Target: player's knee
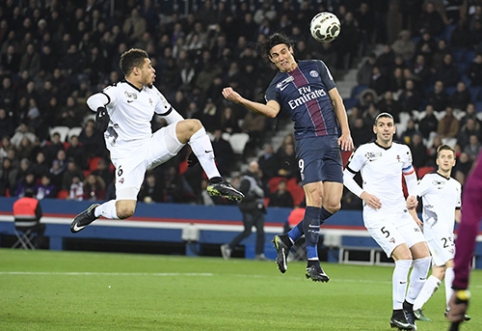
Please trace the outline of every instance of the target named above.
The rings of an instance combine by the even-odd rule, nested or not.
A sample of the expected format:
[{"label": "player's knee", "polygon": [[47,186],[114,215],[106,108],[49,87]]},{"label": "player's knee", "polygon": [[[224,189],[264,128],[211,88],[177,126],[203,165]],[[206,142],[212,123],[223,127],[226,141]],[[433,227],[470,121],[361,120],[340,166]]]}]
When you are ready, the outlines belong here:
[{"label": "player's knee", "polygon": [[121,206],[117,206],[116,210],[118,218],[121,219],[125,219],[130,217],[134,214],[135,210],[135,206],[127,205],[119,205]]},{"label": "player's knee", "polygon": [[190,119],[186,120],[187,124],[187,128],[191,135],[198,131],[198,130],[202,128],[202,123],[197,119]]},{"label": "player's knee", "polygon": [[329,212],[333,214],[337,212],[341,209],[341,202],[339,201],[328,201],[325,203],[324,201],[323,206],[328,212]]}]

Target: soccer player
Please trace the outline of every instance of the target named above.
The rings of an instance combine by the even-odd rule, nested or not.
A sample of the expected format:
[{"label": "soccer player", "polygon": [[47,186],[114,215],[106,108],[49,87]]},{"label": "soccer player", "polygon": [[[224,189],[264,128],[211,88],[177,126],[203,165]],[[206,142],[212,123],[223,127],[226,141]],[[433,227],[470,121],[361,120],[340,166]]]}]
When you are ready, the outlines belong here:
[{"label": "soccer player", "polygon": [[306,273],[306,277],[315,281],[327,282],[329,278],[320,266],[317,250],[320,226],[325,220],[340,209],[343,184],[342,163],[340,150],[353,150],[353,144],[343,103],[332,76],[326,65],[320,60],[295,61],[291,40],[284,34],[274,33],[261,46],[263,56],[273,63],[279,71],[271,82],[265,94],[266,104],[248,100],[229,87],[224,89],[222,93],[225,98],[241,105],[255,113],[273,118],[282,110],[289,113],[294,123],[295,149],[306,199],[306,211],[303,220],[286,235],[275,236],[273,242],[277,251],[277,262],[279,270],[284,274],[287,269],[287,256],[294,242],[304,234],[306,238],[306,250],[308,259]]},{"label": "soccer player", "polygon": [[457,230],[457,238],[455,242],[454,273],[454,279],[452,283],[452,288],[454,292],[449,302],[449,309],[447,317],[452,323],[459,324],[465,320],[466,313],[470,296],[468,289],[468,285],[470,273],[470,264],[473,257],[476,245],[476,238],[479,232],[482,215],[482,153],[480,153],[472,171],[465,182],[462,197],[462,210],[461,221]]},{"label": "soccer player", "polygon": [[[461,192],[461,184],[450,176],[452,169],[455,165],[455,150],[447,145],[440,145],[437,150],[436,163],[438,167],[436,172],[427,174],[420,180],[417,186],[416,195],[422,198],[423,205],[423,232],[432,256],[432,275],[428,278],[413,305],[415,318],[419,320],[430,321],[422,312],[422,307],[438,288],[444,279],[447,309],[452,293],[454,245],[453,229],[455,221],[460,222]],[[409,211],[418,224],[422,225],[415,209]]]},{"label": "soccer player", "polygon": [[[242,199],[244,195],[222,179],[214,161],[213,147],[200,121],[191,119],[185,120],[153,85],[155,78],[155,72],[147,53],[140,49],[130,49],[121,55],[120,67],[125,76],[123,80],[105,88],[103,92],[95,94],[88,98],[87,103],[91,110],[96,111],[96,125],[104,134],[105,142],[116,170],[115,186],[116,190],[116,198],[100,205],[94,204],[76,216],[71,225],[71,231],[75,234],[101,216],[111,219],[126,219],[134,214],[137,198],[146,170],[151,169],[167,161],[177,154],[185,144],[189,143],[196,157],[210,180],[207,190],[211,196],[221,196],[232,199]],[[152,133],[150,121],[155,113],[167,120],[168,125]]]},{"label": "soccer player", "polygon": [[[411,216],[407,209],[417,207],[417,200],[415,196],[417,180],[410,150],[408,146],[393,141],[393,137],[396,131],[393,116],[387,113],[381,113],[376,117],[373,130],[376,135],[376,140],[359,146],[351,156],[344,171],[344,185],[353,193],[363,200],[363,216],[364,224],[370,234],[388,256],[393,258],[395,265],[392,278],[392,289],[393,311],[390,321],[391,326],[404,330],[416,330],[415,321],[413,314],[413,304],[424,284],[430,267],[431,257],[424,237],[418,225]],[[402,175],[405,179],[409,195],[406,201],[403,194]],[[360,171],[363,181],[363,189],[354,179],[354,175]],[[407,279],[411,267],[413,267],[411,274],[407,293]]]}]

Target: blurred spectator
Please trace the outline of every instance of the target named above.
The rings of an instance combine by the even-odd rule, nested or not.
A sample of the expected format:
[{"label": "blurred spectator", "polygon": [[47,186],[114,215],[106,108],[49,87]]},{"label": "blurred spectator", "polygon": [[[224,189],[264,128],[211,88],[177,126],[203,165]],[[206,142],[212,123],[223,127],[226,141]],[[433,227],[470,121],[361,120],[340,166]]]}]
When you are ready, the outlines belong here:
[{"label": "blurred spectator", "polygon": [[480,139],[481,135],[481,131],[479,123],[473,118],[468,118],[465,125],[462,126],[457,136],[457,143],[460,147],[462,150],[469,144],[470,136],[474,135]]},{"label": "blurred spectator", "polygon": [[78,138],[79,142],[83,147],[86,153],[85,155],[87,159],[98,156],[102,156],[106,153],[106,149],[103,136],[102,134],[95,130],[95,124],[93,120],[88,120],[84,126]]},{"label": "blurred spectator", "polygon": [[15,123],[13,117],[9,115],[5,109],[4,108],[0,108],[0,131],[3,137],[4,136],[12,137],[15,131]]},{"label": "blurred spectator", "polygon": [[460,120],[460,126],[463,127],[466,123],[469,118],[470,118],[474,119],[478,126],[482,128],[482,124],[481,120],[478,119],[474,103],[469,103],[466,108],[465,110],[465,114]]},{"label": "blurred spectator", "polygon": [[114,175],[112,171],[110,169],[110,163],[107,159],[101,158],[98,162],[97,169],[93,170],[91,173],[102,178],[107,188],[114,180]]},{"label": "blurred spectator", "polygon": [[428,93],[427,98],[427,103],[431,105],[435,111],[443,111],[449,103],[449,97],[444,88],[444,84],[442,81],[438,80],[434,82],[434,87],[432,91]]},{"label": "blurred spectator", "polygon": [[216,158],[216,162],[219,170],[222,176],[226,176],[230,173],[234,158],[234,153],[231,145],[229,141],[222,138],[222,130],[218,129],[214,131],[214,137],[212,141],[212,144]]},{"label": "blurred spectator", "polygon": [[298,166],[295,155],[294,147],[294,143],[288,143],[284,145],[277,151],[276,156],[277,163],[276,164],[276,176],[283,177],[287,179],[296,178],[298,182],[300,176]]},{"label": "blurred spectator", "polygon": [[470,64],[466,72],[466,74],[471,83],[472,86],[482,86],[482,53],[476,53],[475,57],[471,63]]},{"label": "blurred spectator", "polygon": [[369,85],[371,80],[373,67],[375,66],[377,58],[375,53],[370,53],[364,60],[363,64],[360,67],[357,72],[357,84],[363,86],[367,86]]},{"label": "blurred spectator", "polygon": [[162,182],[158,182],[155,174],[151,172],[146,174],[145,180],[140,190],[138,197],[138,201],[147,203],[164,202],[165,198],[164,197],[164,190],[162,184]]},{"label": "blurred spectator", "polygon": [[35,189],[36,195],[35,197],[39,200],[41,200],[45,198],[56,198],[58,192],[58,188],[54,186],[51,182],[50,176],[47,174],[45,174],[40,177],[40,182],[36,185]]},{"label": "blurred spectator", "polygon": [[240,129],[238,125],[238,120],[233,111],[232,107],[228,106],[226,106],[222,111],[219,122],[218,127],[224,132],[226,132],[230,134],[239,132],[241,130]]},{"label": "blurred spectator", "polygon": [[79,126],[79,123],[81,123],[86,113],[81,109],[77,103],[75,97],[69,96],[66,101],[66,105],[60,109],[60,113],[58,115],[58,125],[62,126],[66,126],[70,128]]},{"label": "blurred spectator", "polygon": [[481,144],[477,135],[470,135],[469,138],[469,143],[463,148],[463,152],[467,155],[470,161],[473,162],[476,160],[481,149]]},{"label": "blurred spectator", "polygon": [[412,118],[410,118],[407,122],[405,130],[403,132],[399,133],[399,140],[403,142],[408,145],[410,145],[412,138],[413,135],[418,132],[417,128],[416,128],[414,119]]},{"label": "blurred spectator", "polygon": [[7,194],[11,195],[15,194],[16,189],[17,187],[17,183],[18,169],[12,167],[12,162],[8,157],[4,157],[2,161],[2,165],[0,168],[0,196],[6,196]]},{"label": "blurred spectator", "polygon": [[381,113],[386,112],[392,115],[395,123],[400,123],[400,120],[399,115],[403,110],[402,105],[399,101],[394,99],[392,91],[387,91],[383,94],[383,98],[376,104],[376,106],[379,110]]},{"label": "blurred spectator", "polygon": [[455,116],[453,115],[453,111],[452,107],[448,106],[445,111],[445,115],[440,119],[438,125],[437,132],[441,137],[442,138],[454,138],[457,136],[459,129],[459,122]]},{"label": "blurred spectator", "polygon": [[356,119],[353,126],[351,126],[351,134],[355,147],[357,147],[372,140],[373,138],[372,126],[367,125],[364,120],[364,119],[360,117]]},{"label": "blurred spectator", "polygon": [[34,143],[36,139],[36,138],[35,134],[29,131],[29,127],[24,123],[22,123],[16,128],[15,132],[10,141],[15,148],[19,147],[24,137],[28,138],[32,143]]},{"label": "blurred spectator", "polygon": [[270,194],[269,207],[286,207],[293,208],[294,203],[293,202],[293,198],[291,194],[287,189],[287,185],[285,180],[281,180],[278,184],[277,190],[274,192]]},{"label": "blurred spectator", "polygon": [[83,183],[83,200],[85,201],[89,200],[90,201],[101,201],[105,199],[106,191],[106,185],[103,179],[99,176],[97,176],[91,173],[86,178]]},{"label": "blurred spectator", "polygon": [[374,65],[372,69],[372,73],[368,87],[376,92],[377,96],[378,97],[383,95],[389,88],[389,80],[388,76],[387,76],[381,72],[380,68],[376,65]]},{"label": "blurred spectator", "polygon": [[437,131],[438,127],[438,120],[434,113],[434,109],[432,105],[428,104],[425,109],[425,115],[420,121],[419,126],[419,130],[422,134],[424,139],[429,139],[430,135],[430,133],[435,132]]},{"label": "blurred spectator", "polygon": [[410,150],[411,150],[413,161],[412,163],[415,168],[425,167],[428,159],[428,155],[427,148],[424,143],[423,140],[422,134],[419,132],[414,132],[412,135],[409,145]]},{"label": "blurred spectator", "polygon": [[460,75],[459,71],[457,67],[453,61],[453,56],[449,53],[444,55],[443,61],[439,69],[435,73],[435,79],[442,81],[444,87],[455,87],[457,83],[460,79]]},{"label": "blurred spectator", "polygon": [[471,95],[464,82],[460,81],[457,84],[456,90],[449,98],[449,103],[452,107],[454,109],[465,110],[467,106],[471,101]]},{"label": "blurred spectator", "polygon": [[410,31],[406,30],[402,30],[399,34],[397,39],[391,46],[391,47],[396,55],[400,55],[406,61],[411,61],[415,51],[415,45],[413,41],[411,40],[411,36]]},{"label": "blurred spectator", "polygon": [[83,183],[79,177],[78,176],[74,176],[71,180],[68,188],[69,192],[68,200],[82,201],[84,196]]},{"label": "blurred spectator", "polygon": [[404,111],[409,112],[413,110],[418,110],[422,106],[422,102],[423,98],[422,94],[418,88],[416,88],[414,81],[411,79],[407,79],[405,82],[405,88],[400,95],[399,100],[402,104]]},{"label": "blurred spectator", "polygon": [[453,169],[453,175],[457,181],[459,181],[463,186],[465,182],[465,180],[472,167],[473,162],[471,161],[469,157],[466,153],[462,152],[459,156],[455,166]]},{"label": "blurred spectator", "polygon": [[57,156],[59,150],[64,150],[64,145],[58,132],[54,132],[52,135],[51,141],[47,142],[46,146],[43,149],[44,152],[46,157],[48,161],[54,160]]},{"label": "blurred spectator", "polygon": [[277,161],[274,152],[272,144],[267,143],[264,147],[264,151],[260,157],[259,155],[258,161],[259,167],[263,175],[263,179],[266,185],[269,180],[276,175],[277,167]]},{"label": "blurred spectator", "polygon": [[431,146],[428,146],[428,152],[429,158],[427,162],[427,166],[431,166],[435,167],[438,165],[436,164],[437,152],[438,148],[443,144],[441,135],[435,135],[433,139]]},{"label": "blurred spectator", "polygon": [[23,197],[25,194],[26,190],[32,190],[36,195],[35,187],[36,189],[36,182],[35,177],[33,173],[29,171],[23,176],[18,180],[18,182],[16,190],[15,195],[19,197]]},{"label": "blurred spectator", "polygon": [[82,170],[81,170],[75,162],[75,159],[71,158],[67,159],[67,164],[66,169],[63,175],[63,179],[61,189],[64,190],[70,189],[69,188],[72,183],[74,177],[78,177],[80,181],[83,181],[84,177]]},{"label": "blurred spectator", "polygon": [[40,179],[43,175],[47,175],[49,172],[50,167],[48,162],[45,156],[44,152],[40,151],[36,154],[34,162],[31,165],[31,170],[34,174],[36,178],[36,179]]},{"label": "blurred spectator", "polygon": [[430,1],[425,3],[422,14],[419,18],[417,25],[417,29],[420,34],[427,32],[434,36],[439,36],[442,32],[445,25],[441,15],[436,9],[433,2]]},{"label": "blurred spectator", "polygon": [[80,169],[86,170],[88,169],[88,165],[86,156],[86,152],[83,146],[79,144],[78,136],[76,135],[72,135],[69,140],[68,149],[67,147],[66,154],[67,158],[72,158],[74,159],[76,164],[80,167]]},{"label": "blurred spectator", "polygon": [[31,156],[34,146],[33,142],[30,141],[27,137],[23,137],[23,138],[19,146],[17,146],[17,157],[21,159],[24,158],[28,158],[28,160]]}]

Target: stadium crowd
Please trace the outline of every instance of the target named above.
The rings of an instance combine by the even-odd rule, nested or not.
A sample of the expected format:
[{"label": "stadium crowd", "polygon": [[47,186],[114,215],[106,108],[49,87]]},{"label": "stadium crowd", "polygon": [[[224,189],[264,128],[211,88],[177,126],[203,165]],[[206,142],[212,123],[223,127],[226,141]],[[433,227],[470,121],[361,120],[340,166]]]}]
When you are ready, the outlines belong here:
[{"label": "stadium crowd", "polygon": [[[371,127],[377,114],[386,110],[394,115],[399,129],[399,138],[406,141],[414,154],[414,165],[420,169],[433,166],[436,147],[445,141],[457,148],[456,178],[462,183],[480,149],[482,123],[478,114],[482,107],[482,1],[452,1],[453,6],[445,8],[441,1],[425,2],[368,0],[364,1],[335,0],[329,1],[186,1],[192,6],[176,11],[178,1],[141,0],[113,1],[6,0],[0,6],[0,196],[22,196],[27,188],[35,189],[37,198],[64,198],[76,200],[97,200],[112,199],[114,170],[109,161],[102,134],[95,130],[93,116],[84,103],[88,96],[123,78],[118,65],[120,54],[131,47],[142,48],[149,53],[157,76],[156,85],[183,117],[200,119],[212,136],[213,146],[222,175],[229,177],[252,159],[258,159],[268,197],[272,195],[276,204],[288,207],[299,204],[299,176],[293,151],[293,136],[288,134],[279,150],[273,150],[270,138],[276,131],[276,122],[256,115],[222,99],[221,89],[231,85],[248,98],[262,102],[264,92],[275,72],[263,63],[254,46],[275,31],[283,31],[294,41],[297,59],[320,58],[331,68],[338,81],[363,58],[352,95],[346,102],[353,137],[356,146],[373,138]],[[207,181],[199,167],[187,168],[188,146],[179,156],[148,173],[139,196],[139,201],[211,204],[230,203],[203,194]],[[325,10],[335,12],[342,24],[342,33],[333,43],[316,43],[309,34],[309,22],[316,13]],[[242,155],[236,155],[226,136],[244,132],[250,138]],[[166,123],[153,117],[152,128],[157,129]],[[380,54],[371,53],[377,45],[384,45]],[[286,197],[286,186],[294,199]]]}]

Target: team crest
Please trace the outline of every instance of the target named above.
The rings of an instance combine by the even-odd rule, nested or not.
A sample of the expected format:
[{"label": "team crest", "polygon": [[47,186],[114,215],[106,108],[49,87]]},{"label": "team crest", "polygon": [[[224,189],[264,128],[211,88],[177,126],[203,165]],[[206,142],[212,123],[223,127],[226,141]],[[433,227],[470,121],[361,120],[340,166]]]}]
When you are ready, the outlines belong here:
[{"label": "team crest", "polygon": [[314,78],[319,77],[319,73],[317,71],[313,70],[309,72],[310,76]]}]

